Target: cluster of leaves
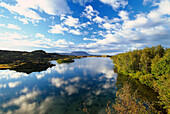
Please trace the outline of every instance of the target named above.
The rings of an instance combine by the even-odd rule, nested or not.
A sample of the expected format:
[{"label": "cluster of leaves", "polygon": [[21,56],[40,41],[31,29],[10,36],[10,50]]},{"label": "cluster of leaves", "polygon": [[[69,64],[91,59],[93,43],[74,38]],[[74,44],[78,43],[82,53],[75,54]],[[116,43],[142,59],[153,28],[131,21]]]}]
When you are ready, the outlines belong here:
[{"label": "cluster of leaves", "polygon": [[170,109],[170,48],[165,49],[160,45],[156,46],[158,47],[154,47],[154,46],[150,48],[147,47],[142,50],[136,50],[124,53],[111,57],[114,61],[117,71],[130,76],[139,80],[141,83],[146,85],[152,88],[156,91],[157,91],[159,95],[159,99],[162,101],[160,105],[164,105],[167,110]]}]

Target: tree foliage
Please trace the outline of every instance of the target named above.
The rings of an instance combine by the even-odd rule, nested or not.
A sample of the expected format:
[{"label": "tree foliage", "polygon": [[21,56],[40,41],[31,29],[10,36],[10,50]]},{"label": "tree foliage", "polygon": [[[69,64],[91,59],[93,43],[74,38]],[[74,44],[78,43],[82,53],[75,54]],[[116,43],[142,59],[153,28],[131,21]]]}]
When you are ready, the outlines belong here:
[{"label": "tree foliage", "polygon": [[147,47],[142,50],[136,50],[124,53],[111,57],[114,61],[116,67],[118,71],[122,73],[130,76],[139,80],[141,83],[146,85],[154,89],[159,94],[159,98],[162,102],[160,104],[165,106],[164,108],[168,109],[166,110],[170,109],[170,77],[170,49],[168,48],[166,49],[161,46],[162,45],[157,45],[159,46],[149,48]]}]

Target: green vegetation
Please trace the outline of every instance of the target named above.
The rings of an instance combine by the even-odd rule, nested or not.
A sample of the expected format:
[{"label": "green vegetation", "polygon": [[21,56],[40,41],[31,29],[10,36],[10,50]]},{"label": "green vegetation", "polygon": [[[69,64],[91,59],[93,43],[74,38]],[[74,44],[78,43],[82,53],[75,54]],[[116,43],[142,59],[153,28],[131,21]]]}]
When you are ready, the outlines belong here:
[{"label": "green vegetation", "polygon": [[42,50],[38,50],[31,52],[12,51],[8,51],[0,50],[0,69],[8,69],[15,70],[19,72],[23,72],[28,73],[40,71],[45,70],[48,68],[54,66],[50,63],[49,62],[50,60],[54,60],[66,58],[71,57],[73,56],[60,55],[56,53],[46,53],[46,52]]},{"label": "green vegetation", "polygon": [[62,59],[58,59],[57,62],[57,63],[61,64],[62,63],[69,63],[74,62],[74,60],[70,58],[66,58]]},{"label": "green vegetation", "polygon": [[142,50],[136,50],[113,56],[114,57],[111,57],[114,61],[117,71],[130,76],[133,78],[138,79],[141,83],[146,85],[154,89],[159,95],[160,102],[159,103],[164,106],[168,113],[170,110],[170,50],[169,48],[165,49],[160,45],[156,46],[158,47],[154,47],[154,46],[150,48],[147,47]]}]

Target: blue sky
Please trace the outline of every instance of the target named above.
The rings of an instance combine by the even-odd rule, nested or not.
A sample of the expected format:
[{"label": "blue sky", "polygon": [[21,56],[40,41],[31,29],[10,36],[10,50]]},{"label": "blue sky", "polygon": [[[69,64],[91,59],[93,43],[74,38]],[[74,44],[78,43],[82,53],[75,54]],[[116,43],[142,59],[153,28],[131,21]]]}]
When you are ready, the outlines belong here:
[{"label": "blue sky", "polygon": [[31,51],[35,50],[40,49],[44,50],[48,52],[59,52],[86,51],[90,53],[97,54],[115,54],[132,50],[137,49],[141,49],[147,46],[149,47],[158,45],[160,44],[165,47],[170,47],[170,0],[0,0],[0,50],[12,50]]}]

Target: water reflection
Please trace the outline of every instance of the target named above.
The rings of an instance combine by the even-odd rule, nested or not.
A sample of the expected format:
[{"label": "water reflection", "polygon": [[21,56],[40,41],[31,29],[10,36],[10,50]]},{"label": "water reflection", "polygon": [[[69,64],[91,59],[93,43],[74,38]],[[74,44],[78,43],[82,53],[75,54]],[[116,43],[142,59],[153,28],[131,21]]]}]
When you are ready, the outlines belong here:
[{"label": "water reflection", "polygon": [[63,114],[79,114],[84,113],[79,110],[80,106],[80,103],[86,102],[86,104],[91,113],[101,113],[105,112],[105,107],[108,99],[109,100],[113,101],[114,99],[117,88],[115,86],[117,75],[113,70],[113,66],[112,61],[108,58],[83,58],[75,61],[74,63],[66,64],[57,64],[56,60],[51,62],[57,65],[49,68],[45,71],[38,72],[34,72],[30,74],[22,73],[14,71],[6,70],[0,70],[0,97],[1,95],[0,104],[0,113],[18,114],[23,113],[40,113],[42,114],[48,112],[48,113]]}]

